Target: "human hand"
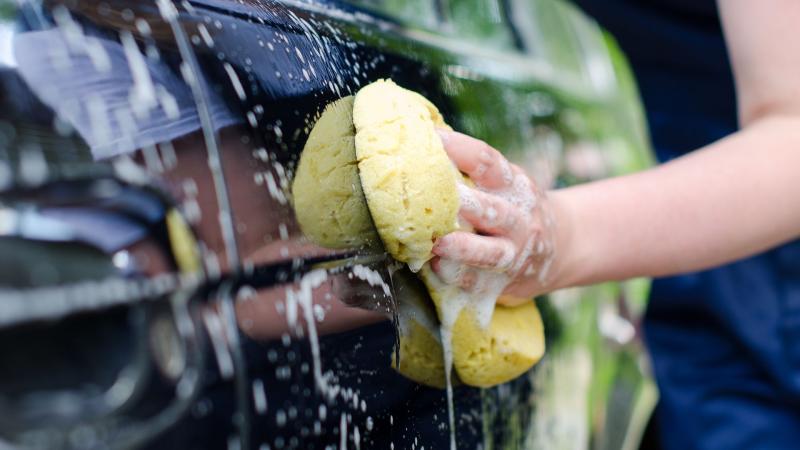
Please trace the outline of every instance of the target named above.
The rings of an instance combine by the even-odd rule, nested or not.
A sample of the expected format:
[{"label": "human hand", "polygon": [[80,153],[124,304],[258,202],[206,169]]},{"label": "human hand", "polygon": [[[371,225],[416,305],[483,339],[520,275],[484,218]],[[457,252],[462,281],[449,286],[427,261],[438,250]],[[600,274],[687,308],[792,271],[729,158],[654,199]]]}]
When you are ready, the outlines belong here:
[{"label": "human hand", "polygon": [[474,228],[476,232],[456,231],[439,238],[433,247],[434,259],[430,262],[433,270],[445,283],[458,285],[468,291],[478,289],[487,272],[503,274],[508,280],[504,293],[513,297],[501,297],[500,302],[506,304],[520,303],[551,288],[552,272],[555,255],[555,219],[552,206],[546,195],[521,168],[508,162],[499,152],[482,141],[457,132],[439,130],[446,151],[459,170],[467,175],[475,184],[474,188],[459,184],[460,218]]}]

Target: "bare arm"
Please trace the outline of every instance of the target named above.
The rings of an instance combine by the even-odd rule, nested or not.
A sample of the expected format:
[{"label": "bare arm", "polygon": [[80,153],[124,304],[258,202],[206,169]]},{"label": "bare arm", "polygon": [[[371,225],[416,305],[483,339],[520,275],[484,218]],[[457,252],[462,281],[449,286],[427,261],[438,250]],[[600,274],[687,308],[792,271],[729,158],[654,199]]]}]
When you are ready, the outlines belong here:
[{"label": "bare arm", "polygon": [[[800,236],[800,46],[800,3],[794,0],[771,0],[764,2],[725,0],[719,4],[736,80],[742,130],[701,150],[654,169],[636,174],[551,192],[548,201],[556,222],[551,231],[533,216],[532,230],[555,243],[551,271],[544,280],[524,276],[524,272],[511,274],[528,295],[561,287],[647,275],[658,276],[702,269],[748,256]],[[480,152],[458,139],[445,140],[448,152],[457,160]],[[449,249],[458,245],[442,245],[441,257],[450,259],[457,255]],[[533,272],[542,271],[532,260]],[[452,141],[462,143],[457,149]]]},{"label": "bare arm", "polygon": [[638,276],[658,276],[702,269],[744,257],[787,241],[800,234],[800,119],[792,117],[768,117],[755,122],[739,132],[690,155],[652,170],[633,175],[580,186],[552,193],[552,200],[559,210],[559,239],[562,243],[554,287],[621,279]]}]

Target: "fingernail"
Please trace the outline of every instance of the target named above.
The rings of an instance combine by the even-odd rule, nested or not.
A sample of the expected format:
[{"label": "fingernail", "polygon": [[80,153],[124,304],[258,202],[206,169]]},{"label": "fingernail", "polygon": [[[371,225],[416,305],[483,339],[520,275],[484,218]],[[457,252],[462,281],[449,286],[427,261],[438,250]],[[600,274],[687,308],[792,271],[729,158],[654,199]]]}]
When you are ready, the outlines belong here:
[{"label": "fingernail", "polygon": [[445,237],[441,237],[435,241],[433,246],[432,249],[432,253],[436,254],[440,256],[441,256],[441,252],[445,250],[447,245]]}]

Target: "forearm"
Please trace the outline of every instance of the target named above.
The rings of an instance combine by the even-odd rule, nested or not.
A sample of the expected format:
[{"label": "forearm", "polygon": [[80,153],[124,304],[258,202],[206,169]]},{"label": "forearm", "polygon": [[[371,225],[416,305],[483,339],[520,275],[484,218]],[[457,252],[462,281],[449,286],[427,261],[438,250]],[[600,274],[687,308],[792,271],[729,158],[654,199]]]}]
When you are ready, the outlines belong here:
[{"label": "forearm", "polygon": [[764,119],[731,136],[692,154],[648,171],[552,192],[551,196],[558,222],[556,260],[552,283],[553,288],[641,276],[661,276],[703,269],[748,256],[800,236],[800,117],[787,116]]}]

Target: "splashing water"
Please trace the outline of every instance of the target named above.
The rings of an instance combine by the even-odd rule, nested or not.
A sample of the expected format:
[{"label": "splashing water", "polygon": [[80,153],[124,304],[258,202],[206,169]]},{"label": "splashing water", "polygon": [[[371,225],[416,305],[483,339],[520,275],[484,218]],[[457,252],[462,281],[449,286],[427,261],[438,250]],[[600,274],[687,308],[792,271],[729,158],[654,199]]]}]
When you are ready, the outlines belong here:
[{"label": "splashing water", "polygon": [[[509,278],[504,274],[486,271],[478,273],[473,291],[465,291],[455,286],[443,283],[429,268],[425,268],[426,280],[430,289],[439,293],[441,300],[439,307],[440,313],[440,335],[442,344],[445,373],[448,414],[448,421],[450,433],[450,450],[457,450],[455,422],[455,414],[452,381],[453,357],[452,338],[453,326],[464,309],[469,308],[475,315],[480,326],[485,329],[490,325],[496,300],[508,284]],[[442,261],[441,270],[447,278],[459,275],[450,272],[462,270],[463,266],[457,263]]]},{"label": "splashing water", "polygon": [[339,450],[347,450],[347,418],[345,413],[342,413],[340,419],[340,428],[339,426],[340,441]]},{"label": "splashing water", "polygon": [[259,379],[255,379],[252,383],[253,397],[255,409],[258,414],[266,414],[268,405],[267,400],[266,394],[264,386],[263,381]]},{"label": "splashing water", "polygon": [[221,377],[226,380],[231,379],[234,375],[234,365],[232,356],[230,352],[221,320],[217,313],[211,310],[204,310],[203,315],[203,319],[210,339],[212,344],[212,348],[214,352]]},{"label": "splashing water", "polygon": [[303,310],[303,316],[306,324],[309,344],[311,349],[314,379],[317,390],[325,396],[335,395],[338,390],[332,389],[327,377],[323,375],[321,364],[321,360],[319,342],[313,305],[313,291],[329,278],[326,270],[320,269],[316,269],[303,276],[300,282],[300,286],[298,290],[294,292],[294,297]]}]

